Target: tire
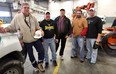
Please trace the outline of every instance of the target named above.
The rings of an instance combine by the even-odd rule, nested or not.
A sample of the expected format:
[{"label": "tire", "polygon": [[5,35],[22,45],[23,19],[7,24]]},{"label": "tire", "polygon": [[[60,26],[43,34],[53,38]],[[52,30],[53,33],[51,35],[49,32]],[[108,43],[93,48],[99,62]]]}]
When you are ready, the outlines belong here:
[{"label": "tire", "polygon": [[113,33],[110,33],[103,37],[102,42],[102,47],[108,55],[115,56],[116,56],[116,42],[112,43],[115,45],[113,45],[107,40],[112,37],[112,39],[116,40],[116,32],[111,32]]},{"label": "tire", "polygon": [[0,63],[0,74],[24,74],[24,69],[20,61],[16,60],[6,59],[8,60],[5,60],[1,62]]}]

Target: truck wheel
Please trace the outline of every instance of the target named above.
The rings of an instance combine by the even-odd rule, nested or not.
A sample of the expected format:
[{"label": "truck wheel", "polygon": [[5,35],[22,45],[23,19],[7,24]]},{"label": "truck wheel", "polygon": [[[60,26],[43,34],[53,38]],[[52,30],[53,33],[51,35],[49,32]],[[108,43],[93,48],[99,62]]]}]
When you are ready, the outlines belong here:
[{"label": "truck wheel", "polygon": [[108,55],[115,56],[116,56],[116,32],[112,32],[114,33],[110,33],[103,37],[102,42],[102,47]]},{"label": "truck wheel", "polygon": [[3,60],[1,64],[0,62],[0,74],[24,74],[24,69],[20,61],[16,60],[4,60],[4,62]]}]

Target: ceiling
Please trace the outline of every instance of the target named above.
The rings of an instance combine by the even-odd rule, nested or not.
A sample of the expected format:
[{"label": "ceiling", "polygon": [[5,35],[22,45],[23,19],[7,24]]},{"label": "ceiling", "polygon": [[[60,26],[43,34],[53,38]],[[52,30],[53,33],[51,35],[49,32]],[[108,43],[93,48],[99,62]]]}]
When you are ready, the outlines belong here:
[{"label": "ceiling", "polygon": [[[35,4],[39,5],[46,8],[48,8],[49,0],[34,0]],[[20,0],[6,0],[6,2],[11,3],[15,1],[18,1],[19,2]],[[70,1],[70,0],[51,0],[55,2],[59,2],[59,1]],[[30,1],[30,0],[24,0],[24,1]],[[22,0],[21,0],[22,1]]]}]

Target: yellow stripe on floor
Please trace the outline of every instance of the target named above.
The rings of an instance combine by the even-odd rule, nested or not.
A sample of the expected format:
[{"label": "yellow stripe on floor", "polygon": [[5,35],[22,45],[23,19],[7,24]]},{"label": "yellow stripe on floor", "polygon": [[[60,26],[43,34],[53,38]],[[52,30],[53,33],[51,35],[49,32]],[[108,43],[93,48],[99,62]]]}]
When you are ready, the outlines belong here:
[{"label": "yellow stripe on floor", "polygon": [[61,61],[59,57],[58,61],[57,65],[58,64],[55,68],[53,74],[58,74],[58,72],[60,67]]}]

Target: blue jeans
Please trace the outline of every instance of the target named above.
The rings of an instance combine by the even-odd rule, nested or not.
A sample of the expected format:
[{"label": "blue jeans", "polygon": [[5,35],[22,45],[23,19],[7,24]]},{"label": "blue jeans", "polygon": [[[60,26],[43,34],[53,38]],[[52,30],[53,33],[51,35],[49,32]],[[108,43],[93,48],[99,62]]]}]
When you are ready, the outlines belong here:
[{"label": "blue jeans", "polygon": [[52,60],[55,61],[56,59],[56,50],[55,49],[56,47],[54,38],[50,38],[48,39],[44,39],[44,43],[43,46],[45,50],[45,62],[49,62],[49,61],[48,48],[50,47],[52,54]]},{"label": "blue jeans", "polygon": [[81,48],[80,49],[80,60],[84,60],[84,53],[85,55],[84,50],[84,38],[81,36],[77,36],[79,37],[73,37],[72,42],[72,46],[71,55],[73,56],[77,56],[77,49]]},{"label": "blue jeans", "polygon": [[99,49],[93,49],[93,46],[96,39],[87,38],[86,41],[86,46],[88,51],[86,57],[87,59],[91,59],[90,63],[91,62],[92,63],[96,63],[97,56],[98,50]]}]

